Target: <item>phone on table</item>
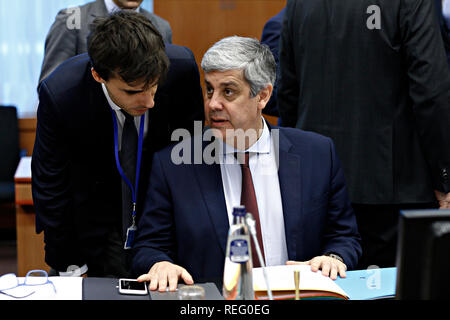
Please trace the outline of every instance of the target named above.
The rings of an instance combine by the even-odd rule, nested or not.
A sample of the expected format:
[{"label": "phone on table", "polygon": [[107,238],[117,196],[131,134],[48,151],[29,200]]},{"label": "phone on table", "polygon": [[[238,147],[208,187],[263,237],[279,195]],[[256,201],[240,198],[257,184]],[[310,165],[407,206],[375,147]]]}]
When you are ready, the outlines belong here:
[{"label": "phone on table", "polygon": [[146,295],[148,292],[146,282],[139,282],[135,279],[119,279],[119,292],[120,294],[141,295]]}]

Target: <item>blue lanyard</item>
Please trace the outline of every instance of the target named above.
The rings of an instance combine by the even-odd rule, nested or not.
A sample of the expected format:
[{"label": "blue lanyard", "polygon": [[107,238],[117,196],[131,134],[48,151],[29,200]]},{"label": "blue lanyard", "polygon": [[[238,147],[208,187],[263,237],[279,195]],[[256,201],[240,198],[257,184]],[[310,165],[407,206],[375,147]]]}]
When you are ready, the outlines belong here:
[{"label": "blue lanyard", "polygon": [[143,137],[144,129],[145,113],[141,116],[139,133],[138,140],[138,149],[136,169],[136,174],[135,185],[134,189],[129,179],[126,176],[120,164],[119,157],[118,134],[118,128],[116,115],[114,110],[111,108],[112,115],[114,127],[114,135],[115,155],[116,165],[119,173],[130,189],[132,195],[133,207],[132,213],[133,223],[134,224],[136,213],[137,194],[139,177],[141,161],[142,153]]}]

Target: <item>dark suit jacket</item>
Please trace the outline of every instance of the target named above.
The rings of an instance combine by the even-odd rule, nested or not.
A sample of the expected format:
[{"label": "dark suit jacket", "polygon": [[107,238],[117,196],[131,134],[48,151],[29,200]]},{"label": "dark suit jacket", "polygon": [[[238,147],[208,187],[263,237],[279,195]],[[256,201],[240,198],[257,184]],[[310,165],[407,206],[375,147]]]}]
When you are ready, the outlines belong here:
[{"label": "dark suit jacket", "polygon": [[441,31],[442,37],[444,42],[444,46],[446,51],[449,69],[450,71],[450,33],[449,26],[445,20],[443,13],[442,0],[435,0],[435,6],[439,24]]},{"label": "dark suit jacket", "polygon": [[[136,276],[147,272],[154,263],[164,260],[173,262],[184,267],[196,279],[220,279],[223,274],[226,244],[229,225],[221,176],[220,164],[187,164],[175,165],[171,159],[171,147],[154,154],[151,178],[152,184],[148,191],[144,212],[138,227],[138,236],[134,251],[132,269]],[[331,139],[315,134],[295,129],[279,128],[279,179],[281,192],[288,256],[292,260],[307,260],[327,252],[334,252],[340,255],[350,269],[355,267],[361,252],[356,222],[347,194],[342,171]],[[185,141],[187,150],[193,147],[190,140]]]},{"label": "dark suit jacket", "polygon": [[[282,26],[286,8],[283,8],[278,14],[268,20],[264,26],[261,38],[261,43],[268,45],[274,57],[275,61],[277,65],[277,75],[279,72],[279,45],[281,34]],[[273,93],[268,103],[264,109],[262,113],[274,116],[279,116],[277,104],[277,89],[278,75],[274,86]]]},{"label": "dark suit jacket", "polygon": [[[281,77],[278,90],[278,105],[283,126],[290,126],[317,132],[332,138],[344,169],[352,202],[368,204],[423,203],[435,201],[433,189],[450,193],[450,97],[450,80],[444,48],[432,1],[426,0],[350,0],[344,1],[299,0],[288,2],[280,49],[280,59]],[[369,29],[366,22],[377,14],[366,12],[372,4],[380,7],[381,29]]]},{"label": "dark suit jacket", "polygon": [[[113,126],[111,110],[100,85],[92,77],[88,54],[83,54],[68,60],[55,70],[42,84],[40,89],[36,138],[32,158],[32,186],[33,198],[37,216],[37,232],[45,231],[46,262],[58,271],[65,270],[69,264],[81,265],[88,263],[90,275],[94,275],[101,270],[101,257],[106,241],[106,236],[111,229],[122,225],[121,200],[121,180],[116,167],[114,155]],[[204,121],[203,110],[203,102],[198,70],[193,54],[188,48],[171,45],[166,45],[166,51],[170,61],[170,67],[166,82],[159,87],[155,97],[155,107],[149,110],[149,125],[144,147],[139,185],[137,216],[139,219],[151,167],[152,154],[170,143],[172,131],[177,128],[186,128],[193,131],[193,120]]]},{"label": "dark suit jacket", "polygon": [[[62,10],[58,13],[46,37],[45,44],[45,53],[43,63],[39,80],[39,84],[60,64],[68,58],[87,52],[87,38],[90,30],[89,27],[97,17],[104,17],[108,16],[108,12],[103,0],[97,0],[78,7],[80,16],[78,21],[74,15],[78,13],[70,8]],[[169,23],[164,19],[141,8],[139,12],[146,16],[153,24],[161,34],[166,43],[172,43],[172,32]],[[79,28],[75,23],[79,22]]]}]

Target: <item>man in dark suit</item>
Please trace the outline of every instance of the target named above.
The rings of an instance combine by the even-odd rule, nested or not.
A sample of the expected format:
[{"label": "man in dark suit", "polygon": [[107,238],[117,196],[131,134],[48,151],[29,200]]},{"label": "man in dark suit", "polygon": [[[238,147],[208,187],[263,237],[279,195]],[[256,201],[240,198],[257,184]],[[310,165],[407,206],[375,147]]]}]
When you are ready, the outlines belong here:
[{"label": "man in dark suit", "polygon": [[[268,45],[274,57],[275,61],[277,65],[277,75],[279,70],[279,45],[281,34],[282,26],[286,8],[284,7],[279,13],[268,20],[264,26],[263,31],[261,37],[261,43]],[[265,114],[273,116],[279,117],[278,109],[277,104],[277,79],[274,86],[273,93],[268,103],[263,112]]]},{"label": "man in dark suit", "polygon": [[432,1],[424,0],[352,0],[344,1],[299,0],[288,2],[280,49],[281,78],[279,83],[278,102],[282,125],[314,131],[332,138],[343,166],[362,239],[363,251],[360,268],[364,268],[371,264],[386,267],[395,265],[398,213],[400,209],[436,207],[438,199],[443,209],[450,205],[450,108],[449,103],[450,81],[444,48]]},{"label": "man in dark suit", "polygon": [[[213,130],[155,153],[146,205],[140,222],[133,261],[133,271],[140,281],[150,281],[149,289],[164,291],[168,283],[171,291],[175,289],[180,276],[187,284],[202,279],[220,279],[223,275],[226,245],[233,207],[244,203],[244,174],[235,159],[246,158],[252,178],[255,201],[252,213],[256,216],[258,232],[266,265],[309,264],[314,271],[322,268],[322,273],[334,279],[339,275],[345,277],[345,270],[356,266],[360,253],[359,237],[354,216],[347,194],[342,171],[331,140],[317,134],[294,129],[272,127],[262,119],[262,111],[270,98],[275,80],[275,62],[269,48],[257,40],[237,36],[223,39],[208,50],[201,63],[205,74],[205,116]],[[207,143],[213,135],[215,142]]]},{"label": "man in dark suit", "polygon": [[47,35],[45,42],[45,51],[43,63],[39,80],[39,84],[58,66],[63,62],[69,58],[87,52],[87,37],[89,33],[89,27],[96,17],[105,17],[115,11],[124,9],[131,10],[137,10],[148,18],[151,22],[161,34],[166,43],[172,43],[172,32],[169,23],[162,18],[139,7],[143,0],[132,1],[126,0],[97,0],[78,7],[68,8],[60,11],[57,15]]},{"label": "man in dark suit", "polygon": [[[40,89],[36,137],[32,161],[32,192],[37,215],[37,232],[44,231],[47,264],[62,275],[70,274],[87,272],[89,276],[106,276],[121,277],[128,276],[127,256],[129,251],[124,249],[128,229],[139,220],[151,165],[152,154],[171,143],[171,133],[178,128],[193,130],[194,119],[203,121],[203,103],[198,70],[193,54],[188,48],[165,44],[155,28],[142,14],[122,11],[109,17],[96,20],[89,41],[88,53],[69,59],[43,81]],[[129,182],[136,179],[130,188],[118,170],[120,166]],[[139,141],[143,137],[141,154],[139,158]],[[131,157],[135,159],[130,166],[125,165]],[[132,201],[137,204],[136,213],[132,210]],[[133,145],[135,150],[130,153],[125,152]],[[140,176],[136,167],[140,158]],[[137,194],[137,199],[133,199],[133,192]]]}]

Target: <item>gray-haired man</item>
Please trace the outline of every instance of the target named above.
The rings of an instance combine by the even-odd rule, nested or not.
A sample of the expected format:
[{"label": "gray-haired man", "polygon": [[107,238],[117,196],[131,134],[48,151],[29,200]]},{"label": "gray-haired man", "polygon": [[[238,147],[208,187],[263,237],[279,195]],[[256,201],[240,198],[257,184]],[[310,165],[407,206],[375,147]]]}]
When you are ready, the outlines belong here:
[{"label": "gray-haired man", "polygon": [[[236,36],[223,39],[209,48],[202,60],[202,68],[205,73],[205,115],[216,138],[213,142],[219,145],[216,163],[187,164],[175,165],[171,146],[155,154],[146,205],[140,222],[133,263],[133,271],[141,281],[150,281],[150,289],[164,291],[169,284],[169,290],[175,290],[179,278],[190,284],[195,279],[220,279],[223,274],[227,235],[234,207],[243,203],[248,191],[248,171],[233,158],[248,158],[254,194],[256,198],[252,212],[257,218],[262,249],[266,266],[300,263],[309,264],[313,270],[322,269],[323,274],[335,279],[338,273],[344,277],[346,268],[354,268],[361,253],[356,222],[348,199],[342,172],[331,139],[299,130],[273,127],[264,121],[261,114],[271,96],[276,70],[274,59],[268,47],[260,44],[258,40]],[[180,143],[190,146],[193,158],[196,151],[191,138]],[[212,143],[204,142],[200,152],[205,152]]]}]

